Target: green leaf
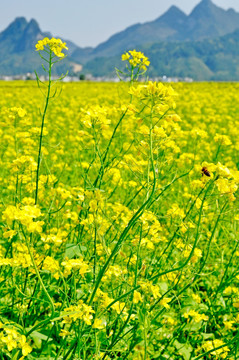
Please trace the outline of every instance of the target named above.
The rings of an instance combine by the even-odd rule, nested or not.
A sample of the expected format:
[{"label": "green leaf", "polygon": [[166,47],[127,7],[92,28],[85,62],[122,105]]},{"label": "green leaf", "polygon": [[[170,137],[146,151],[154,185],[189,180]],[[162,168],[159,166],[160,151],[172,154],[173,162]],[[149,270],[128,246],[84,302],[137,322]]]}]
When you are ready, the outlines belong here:
[{"label": "green leaf", "polygon": [[212,333],[207,334],[205,333],[200,334],[203,336],[204,340],[210,339],[214,339],[214,334]]},{"label": "green leaf", "polygon": [[191,351],[192,353],[193,349],[191,345],[186,343],[187,344],[182,344],[180,343],[176,340],[174,343],[175,346],[178,351],[179,355],[181,355],[182,356],[184,360],[190,360],[191,356]]},{"label": "green leaf", "polygon": [[201,330],[202,324],[204,322],[200,321],[199,323],[197,323],[193,321],[192,321],[186,325],[184,329],[185,330],[197,332],[199,332],[200,328]]},{"label": "green leaf", "polygon": [[168,290],[168,283],[166,282],[159,282],[158,285],[160,289],[160,291],[166,293]]},{"label": "green leaf", "polygon": [[18,360],[20,355],[20,350],[16,351],[15,355],[12,351],[11,355],[11,359],[14,360]]},{"label": "green leaf", "polygon": [[222,295],[216,302],[216,305],[221,306],[223,306],[223,308],[226,308],[226,304],[224,299]]},{"label": "green leaf", "polygon": [[48,336],[37,331],[33,331],[31,335],[30,336],[33,340],[35,344],[38,348],[41,348],[42,342],[42,341],[46,341],[48,340],[48,342],[53,341],[53,339],[51,338],[48,339],[48,337]]},{"label": "green leaf", "polygon": [[[33,331],[31,335],[32,338],[33,336],[38,338],[42,340],[45,340],[45,342],[48,338],[48,336],[37,331]],[[49,339],[50,342],[52,339]]]},{"label": "green leaf", "polygon": [[69,257],[67,258],[71,259],[76,256],[76,257],[80,257],[82,256],[79,246],[74,244],[66,244],[66,246],[65,257]]}]

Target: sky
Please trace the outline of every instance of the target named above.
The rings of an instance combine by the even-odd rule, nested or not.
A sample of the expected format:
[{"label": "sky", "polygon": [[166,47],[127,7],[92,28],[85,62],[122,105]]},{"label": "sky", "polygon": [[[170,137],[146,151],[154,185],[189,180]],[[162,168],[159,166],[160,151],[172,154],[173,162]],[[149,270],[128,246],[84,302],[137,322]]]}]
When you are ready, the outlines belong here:
[{"label": "sky", "polygon": [[[102,42],[106,41],[110,36],[136,23],[141,23],[154,20],[165,12],[172,5],[176,5],[188,15],[201,0],[101,0],[0,0],[1,9],[0,14],[0,32],[4,30],[16,17],[23,16],[29,21],[32,17],[38,22],[42,31],[49,31],[52,35],[73,41],[79,46],[83,47],[90,46],[95,46]],[[232,8],[239,12],[239,0],[211,0],[217,5],[225,9]]]}]

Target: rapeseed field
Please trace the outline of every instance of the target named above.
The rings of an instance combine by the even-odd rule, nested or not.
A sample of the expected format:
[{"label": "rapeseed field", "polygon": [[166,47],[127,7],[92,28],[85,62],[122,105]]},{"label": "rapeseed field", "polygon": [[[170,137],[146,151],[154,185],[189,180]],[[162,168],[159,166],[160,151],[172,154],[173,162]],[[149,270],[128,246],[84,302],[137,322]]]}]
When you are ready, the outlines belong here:
[{"label": "rapeseed field", "polygon": [[239,85],[235,83],[215,83],[167,84],[137,81],[150,65],[148,59],[141,53],[134,51],[123,54],[126,72],[117,71],[120,77],[129,76],[129,82],[109,83],[64,83],[51,80],[51,71],[54,61],[64,61],[65,44],[56,39],[39,41],[37,48],[47,59],[49,81],[45,83],[28,81],[0,82],[1,186],[0,211],[1,217],[0,270],[0,359],[98,360],[103,359],[156,360],[239,359],[239,249],[238,245],[239,213],[238,205],[239,161]]}]

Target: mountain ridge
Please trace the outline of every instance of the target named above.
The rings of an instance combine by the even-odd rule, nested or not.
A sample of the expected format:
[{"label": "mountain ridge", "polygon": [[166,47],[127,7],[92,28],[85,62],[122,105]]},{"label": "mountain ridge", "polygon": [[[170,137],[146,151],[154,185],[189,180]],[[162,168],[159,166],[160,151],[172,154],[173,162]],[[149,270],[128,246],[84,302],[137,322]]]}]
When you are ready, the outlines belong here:
[{"label": "mountain ridge", "polygon": [[[42,32],[38,23],[35,19],[32,19],[28,22],[25,17],[17,17],[14,21],[10,23],[8,27],[0,33],[0,50],[1,54],[0,63],[0,75],[6,75],[6,76],[27,74],[28,73],[32,73],[36,70],[40,75],[44,73],[41,64],[38,54],[35,50],[35,44],[41,39],[45,37],[52,37],[51,32]],[[68,70],[73,71],[75,64],[80,64],[67,56],[66,61],[58,63],[53,69],[53,74],[60,74],[64,73]],[[72,54],[78,47],[73,42],[61,39],[66,42],[69,49],[68,54]]]},{"label": "mountain ridge", "polygon": [[83,52],[79,53],[73,51],[72,58],[83,63],[87,60],[90,60],[95,57],[104,57],[116,55],[135,47],[150,43],[166,41],[193,41],[202,40],[208,38],[214,38],[225,35],[234,31],[239,27],[239,13],[232,9],[225,10],[217,6],[210,0],[201,0],[194,8],[188,16],[180,9],[177,6],[173,5],[163,14],[154,20],[143,23],[139,23],[132,25],[121,31],[113,35],[108,39],[97,46],[90,53],[88,50],[88,56],[82,57]]},{"label": "mountain ridge", "polygon": [[[235,32],[213,39],[207,39],[199,41],[175,42],[156,43],[149,45],[142,46],[141,49],[150,60],[150,66],[147,72],[148,77],[157,77],[165,75],[168,77],[183,78],[192,78],[196,81],[239,81],[239,28]],[[115,65],[118,69],[123,70],[123,65],[119,56],[105,58],[98,58],[91,60],[85,64],[85,71],[91,73],[96,77],[106,75],[110,77],[113,76]]]}]

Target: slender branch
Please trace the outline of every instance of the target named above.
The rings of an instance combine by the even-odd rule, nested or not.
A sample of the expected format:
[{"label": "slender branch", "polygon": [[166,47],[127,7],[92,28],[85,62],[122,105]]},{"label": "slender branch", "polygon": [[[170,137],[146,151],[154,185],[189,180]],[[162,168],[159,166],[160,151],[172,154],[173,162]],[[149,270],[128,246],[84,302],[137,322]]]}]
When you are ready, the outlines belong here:
[{"label": "slender branch", "polygon": [[39,144],[38,159],[37,163],[36,180],[35,200],[35,205],[37,205],[38,199],[39,178],[40,168],[41,159],[42,147],[42,143],[44,126],[45,118],[49,102],[51,89],[51,79],[52,59],[52,51],[50,51],[49,58],[49,76],[48,87],[45,105],[44,111],[42,116],[42,120],[40,136]]}]

